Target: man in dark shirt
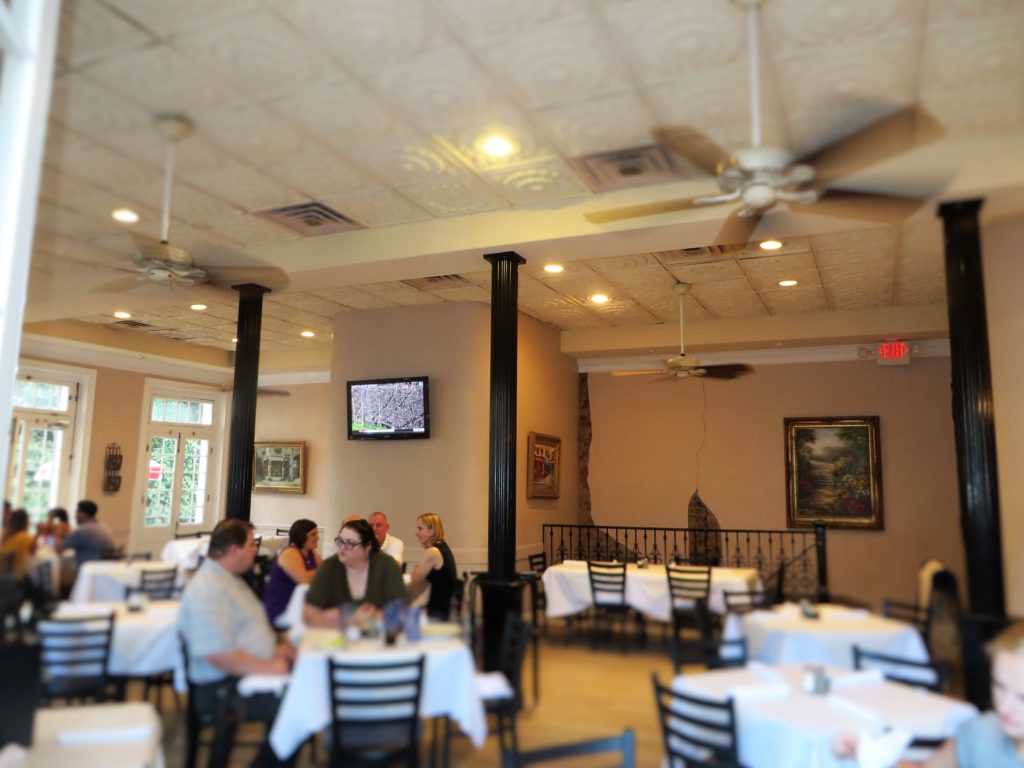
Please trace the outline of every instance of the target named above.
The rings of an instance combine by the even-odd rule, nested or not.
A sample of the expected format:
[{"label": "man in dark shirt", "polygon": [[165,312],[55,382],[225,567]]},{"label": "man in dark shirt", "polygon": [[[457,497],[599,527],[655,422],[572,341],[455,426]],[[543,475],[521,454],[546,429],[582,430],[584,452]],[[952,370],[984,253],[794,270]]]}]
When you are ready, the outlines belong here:
[{"label": "man in dark shirt", "polygon": [[115,542],[112,532],[106,524],[97,520],[98,507],[95,502],[88,500],[81,500],[77,506],[76,515],[77,528],[64,538],[62,546],[65,549],[72,548],[75,552],[76,566],[80,567],[85,562],[101,559],[104,552],[115,549]]}]

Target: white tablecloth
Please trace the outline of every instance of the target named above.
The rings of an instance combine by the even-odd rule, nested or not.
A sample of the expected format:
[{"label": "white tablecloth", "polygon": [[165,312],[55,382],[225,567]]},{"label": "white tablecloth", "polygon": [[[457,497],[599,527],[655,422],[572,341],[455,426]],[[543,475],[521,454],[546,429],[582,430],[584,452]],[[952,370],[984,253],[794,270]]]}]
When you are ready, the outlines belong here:
[{"label": "white tablecloth", "polygon": [[[173,563],[186,570],[193,570],[197,567],[199,555],[206,555],[208,550],[210,538],[209,536],[175,539],[165,543],[161,551],[160,560],[166,563]],[[288,541],[287,537],[263,535],[259,550],[261,554],[276,554]]]},{"label": "white tablecloth", "polygon": [[175,670],[180,664],[180,651],[176,631],[176,624],[179,608],[178,601],[149,601],[143,610],[135,612],[129,611],[124,603],[99,603],[79,604],[61,603],[54,614],[58,618],[73,618],[115,612],[115,616],[108,670],[111,675],[142,677]]},{"label": "white tablecloth", "polygon": [[392,648],[384,648],[379,641],[362,641],[344,650],[333,650],[331,645],[339,636],[337,630],[307,629],[291,679],[270,732],[270,743],[279,758],[291,754],[313,734],[329,726],[331,718],[327,660],[329,654],[335,653],[353,660],[385,660],[390,657],[425,654],[424,675],[420,704],[420,716],[425,717],[450,716],[478,747],[486,740],[487,729],[484,708],[474,681],[474,661],[468,648],[460,639],[430,639],[412,644],[401,642]]},{"label": "white tablecloth", "polygon": [[716,699],[734,697],[740,762],[747,768],[836,768],[854,765],[852,761],[841,761],[831,753],[835,737],[844,732],[879,734],[886,728],[901,728],[914,736],[940,738],[952,736],[959,725],[977,715],[977,710],[970,704],[867,675],[834,668],[827,669],[834,682],[833,692],[823,696],[802,693],[801,681],[803,668],[799,666],[764,667],[756,663],[745,669],[724,670],[677,677],[672,686],[678,690]]},{"label": "white tablecloth", "polygon": [[818,605],[819,619],[804,618],[795,604],[787,604],[768,611],[754,611],[741,616],[730,615],[725,623],[724,636],[727,640],[746,636],[749,658],[772,664],[816,663],[853,668],[853,645],[858,645],[867,650],[888,654],[915,661],[928,661],[929,655],[920,634],[909,624],[869,613],[865,610],[826,605]]},{"label": "white tablecloth", "polygon": [[[544,573],[543,580],[547,604],[546,612],[549,617],[563,617],[587,610],[593,603],[586,563],[581,561],[568,561],[548,568]],[[664,565],[651,565],[642,569],[630,563],[627,567],[625,591],[625,603],[657,621],[667,621],[672,618],[666,569]],[[760,589],[761,583],[757,569],[713,567],[707,607],[714,613],[725,614],[724,592]]]},{"label": "white tablecloth", "polygon": [[[61,573],[62,557],[49,547],[39,547],[29,559],[29,570],[30,578],[38,584],[38,570],[41,565],[48,563],[50,567],[51,584],[46,585],[53,595],[59,594]],[[73,553],[69,558],[73,567]]]},{"label": "white tablecloth", "polygon": [[165,763],[161,743],[161,721],[149,703],[134,702],[42,709],[36,713],[33,735],[33,744],[23,762],[17,763],[18,768],[53,768],[57,766],[73,766],[77,768],[163,768]]},{"label": "white tablecloth", "polygon": [[[79,568],[70,596],[70,601],[74,603],[99,602],[118,602],[125,599],[127,587],[139,586],[142,570],[166,570],[169,564],[138,561],[129,564],[123,561],[88,561]],[[183,571],[179,568],[177,574],[177,583],[180,588],[183,582]]]}]

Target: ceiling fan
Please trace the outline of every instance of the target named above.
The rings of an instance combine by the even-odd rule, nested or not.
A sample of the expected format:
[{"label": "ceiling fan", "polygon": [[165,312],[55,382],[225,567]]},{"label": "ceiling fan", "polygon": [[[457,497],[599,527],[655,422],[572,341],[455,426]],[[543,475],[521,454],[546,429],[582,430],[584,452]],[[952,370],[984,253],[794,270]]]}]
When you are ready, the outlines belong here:
[{"label": "ceiling fan", "polygon": [[835,180],[942,137],[943,131],[937,120],[918,106],[905,107],[860,130],[799,159],[783,147],[763,145],[759,53],[759,10],[764,0],[730,0],[746,11],[751,131],[750,146],[729,152],[691,126],[670,126],[654,130],[659,143],[706,172],[716,176],[721,193],[585,213],[585,218],[596,224],[726,203],[742,203],[742,207],[734,210],[717,238],[718,243],[747,242],[763,214],[779,203],[786,203],[791,210],[835,217],[877,220],[884,224],[901,222],[922,206],[924,200],[908,197],[838,190],[829,187]]},{"label": "ceiling fan", "polygon": [[613,376],[660,375],[680,379],[692,377],[702,377],[728,380],[753,372],[754,368],[745,364],[732,364],[702,365],[697,358],[687,355],[684,348],[684,313],[683,308],[684,296],[689,293],[691,286],[685,283],[678,283],[673,287],[679,298],[679,326],[680,348],[679,355],[665,360],[665,370],[616,371],[612,372]]},{"label": "ceiling fan", "polygon": [[257,283],[267,287],[281,289],[289,283],[283,270],[270,267],[199,267],[189,252],[170,243],[170,222],[174,175],[174,156],[176,145],[192,132],[193,124],[187,117],[179,114],[158,114],[154,119],[154,127],[165,142],[165,168],[160,236],[159,241],[137,234],[132,234],[132,266],[118,267],[119,271],[135,273],[136,277],[124,278],[98,286],[92,290],[99,292],[119,292],[146,289],[151,296],[155,287],[176,291],[191,299],[201,299],[219,303],[234,303],[236,296],[227,286],[245,283]]}]

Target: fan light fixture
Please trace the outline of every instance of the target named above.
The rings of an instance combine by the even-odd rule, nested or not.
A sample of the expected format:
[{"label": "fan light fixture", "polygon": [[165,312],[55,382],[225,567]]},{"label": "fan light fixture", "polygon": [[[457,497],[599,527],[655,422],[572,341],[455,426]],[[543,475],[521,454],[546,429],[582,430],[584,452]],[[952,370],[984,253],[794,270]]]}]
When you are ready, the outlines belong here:
[{"label": "fan light fixture", "polygon": [[307,338],[311,338],[315,336],[315,332],[308,330],[303,330],[300,335]]},{"label": "fan light fixture", "polygon": [[559,264],[548,264],[544,266],[544,271],[549,273],[556,274],[560,273],[564,271],[564,266]]},{"label": "fan light fixture", "polygon": [[129,319],[133,316],[129,312],[125,311],[115,311],[113,314],[114,317],[120,319]]},{"label": "fan light fixture", "polygon": [[778,285],[782,287],[790,287],[798,285],[798,281],[793,279],[785,279],[778,282]]},{"label": "fan light fixture", "polygon": [[768,251],[772,251],[780,249],[783,245],[781,241],[773,239],[769,239],[759,243],[759,247],[764,250]]},{"label": "fan light fixture", "polygon": [[114,220],[120,222],[120,223],[133,224],[138,222],[140,218],[138,213],[128,208],[119,208],[112,211],[111,216]]},{"label": "fan light fixture", "polygon": [[209,308],[206,304],[198,303],[194,304],[190,305],[190,309],[194,311],[203,311]]},{"label": "fan light fixture", "polygon": [[596,293],[590,297],[590,301],[596,304],[602,304],[606,303],[610,300],[608,296],[604,294],[600,293]]}]

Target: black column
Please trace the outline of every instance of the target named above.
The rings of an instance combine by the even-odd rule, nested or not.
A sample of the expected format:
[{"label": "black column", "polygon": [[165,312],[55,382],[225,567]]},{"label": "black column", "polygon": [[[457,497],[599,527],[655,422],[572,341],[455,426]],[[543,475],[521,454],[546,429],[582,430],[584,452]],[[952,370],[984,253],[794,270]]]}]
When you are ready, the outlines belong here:
[{"label": "black column", "polygon": [[1005,611],[993,403],[978,215],[983,199],[943,203],[937,211],[943,221],[952,372],[952,404],[956,444],[962,531],[967,565],[969,605],[971,612],[1002,615]]},{"label": "black column", "polygon": [[507,612],[520,610],[522,584],[515,581],[516,517],[516,450],[518,303],[518,266],[526,261],[513,251],[484,256],[492,268],[491,297],[490,439],[488,513],[488,573],[481,583],[483,598],[484,669],[497,669],[503,626]]},{"label": "black column", "polygon": [[232,286],[239,294],[237,337],[228,466],[226,518],[250,520],[256,402],[261,328],[262,298],[270,290],[254,283]]}]

